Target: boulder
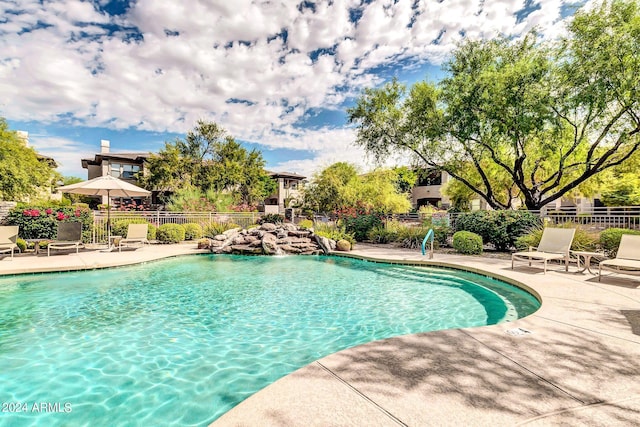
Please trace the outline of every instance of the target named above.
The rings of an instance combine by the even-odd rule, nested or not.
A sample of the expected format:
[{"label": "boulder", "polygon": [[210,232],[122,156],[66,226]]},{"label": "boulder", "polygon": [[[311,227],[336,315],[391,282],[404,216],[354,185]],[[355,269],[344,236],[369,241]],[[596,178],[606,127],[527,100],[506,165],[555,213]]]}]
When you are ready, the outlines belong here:
[{"label": "boulder", "polygon": [[302,252],[302,249],[298,248],[288,245],[282,245],[281,244],[280,249],[286,253],[290,253],[297,254]]},{"label": "boulder", "polygon": [[237,254],[262,254],[262,248],[258,247],[255,247],[247,245],[230,245],[231,251],[232,253]]},{"label": "boulder", "polygon": [[239,236],[234,237],[232,241],[233,244],[236,245],[243,245],[247,243],[248,243],[245,238],[241,235],[237,235]]},{"label": "boulder", "polygon": [[276,236],[267,232],[263,237],[261,246],[264,253],[268,255],[274,255],[279,253],[279,248],[276,242]]},{"label": "boulder", "polygon": [[217,248],[222,247],[225,243],[225,241],[215,240],[211,240],[210,243],[209,247],[212,248]]},{"label": "boulder", "polygon": [[269,231],[275,231],[277,228],[278,227],[274,224],[270,223],[265,223],[261,225],[260,230]]},{"label": "boulder", "polygon": [[198,249],[209,249],[211,246],[211,241],[207,238],[203,238],[198,241]]},{"label": "boulder", "polygon": [[293,231],[288,231],[288,235],[290,236],[299,237],[307,237],[311,235],[311,232],[307,230],[291,230]]},{"label": "boulder", "polygon": [[281,228],[287,231],[294,231],[298,230],[297,226],[295,224],[289,223],[285,223],[281,225]]},{"label": "boulder", "polygon": [[336,245],[335,241],[322,236],[316,235],[314,235],[316,241],[318,245],[322,250],[325,254],[327,254],[335,250]]},{"label": "boulder", "polygon": [[336,250],[340,251],[344,251],[346,252],[351,250],[351,243],[348,241],[343,239],[336,242]]}]

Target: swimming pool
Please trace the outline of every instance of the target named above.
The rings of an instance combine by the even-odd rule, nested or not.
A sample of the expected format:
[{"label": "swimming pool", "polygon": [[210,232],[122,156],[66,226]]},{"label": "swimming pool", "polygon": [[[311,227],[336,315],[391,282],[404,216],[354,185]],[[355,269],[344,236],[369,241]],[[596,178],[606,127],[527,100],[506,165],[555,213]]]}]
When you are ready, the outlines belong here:
[{"label": "swimming pool", "polygon": [[0,426],[25,425],[206,425],[244,399],[279,378],[323,356],[351,346],[391,336],[442,329],[493,324],[527,316],[540,306],[530,294],[493,279],[460,271],[382,264],[335,257],[252,257],[209,255],[181,257],[132,267],[71,273],[21,276],[0,279],[0,402],[14,404],[0,413]]}]

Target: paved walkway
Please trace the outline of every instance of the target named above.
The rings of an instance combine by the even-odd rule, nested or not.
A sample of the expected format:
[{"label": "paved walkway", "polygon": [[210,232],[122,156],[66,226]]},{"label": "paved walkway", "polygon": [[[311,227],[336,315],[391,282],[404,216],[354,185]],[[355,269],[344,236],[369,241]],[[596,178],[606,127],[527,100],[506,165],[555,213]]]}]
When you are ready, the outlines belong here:
[{"label": "paved walkway", "polygon": [[132,248],[124,249],[120,252],[116,250],[109,252],[97,250],[82,250],[78,253],[66,251],[52,251],[52,256],[47,256],[46,249],[37,255],[31,253],[15,255],[13,261],[5,254],[0,254],[0,275],[45,272],[66,271],[102,268],[135,264],[170,257],[187,254],[202,253],[206,251],[198,250],[196,243],[186,243],[184,244],[160,245],[149,245],[136,249]]},{"label": "paved walkway", "polygon": [[[540,269],[527,267],[521,262],[512,272],[509,261],[491,258],[436,254],[433,262],[475,270],[483,270],[508,280],[522,282],[540,296],[543,302],[541,309],[532,315],[509,324],[408,335],[370,343],[335,353],[298,370],[252,396],[212,424],[218,426],[365,426],[550,425],[640,425],[640,278],[620,275],[608,276],[600,284],[593,275],[573,273],[575,266],[567,274],[562,267],[554,266],[544,276]],[[18,273],[89,269],[151,261],[160,258],[201,252],[192,244],[178,245],[151,245],[134,251],[112,252],[85,251],[78,254],[5,257],[0,259],[0,275]],[[378,246],[359,245],[352,255],[381,260],[425,261],[419,253]],[[505,332],[515,328],[524,328],[532,333],[514,336]]]}]

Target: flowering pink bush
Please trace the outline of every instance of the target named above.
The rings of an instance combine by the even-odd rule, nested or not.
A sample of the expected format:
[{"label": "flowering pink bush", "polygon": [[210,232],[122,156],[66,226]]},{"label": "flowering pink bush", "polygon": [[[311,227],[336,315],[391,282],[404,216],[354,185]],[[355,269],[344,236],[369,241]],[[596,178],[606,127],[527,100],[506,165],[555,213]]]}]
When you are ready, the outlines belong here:
[{"label": "flowering pink bush", "polygon": [[7,218],[6,222],[11,225],[18,225],[20,232],[19,237],[25,239],[56,239],[57,223],[61,221],[79,221],[83,223],[83,234],[88,241],[91,235],[91,231],[93,227],[93,216],[90,210],[82,207],[60,206],[37,206],[20,204],[10,212]]}]

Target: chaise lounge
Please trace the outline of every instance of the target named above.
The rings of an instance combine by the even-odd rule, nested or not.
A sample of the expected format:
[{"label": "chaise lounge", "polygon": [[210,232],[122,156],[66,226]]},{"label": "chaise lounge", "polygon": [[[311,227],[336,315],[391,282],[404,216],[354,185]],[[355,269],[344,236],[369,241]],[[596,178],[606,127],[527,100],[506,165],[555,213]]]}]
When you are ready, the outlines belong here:
[{"label": "chaise lounge", "polygon": [[598,279],[601,281],[603,269],[619,273],[635,275],[633,274],[640,274],[640,235],[635,235],[623,234],[621,237],[620,244],[615,258],[599,262],[599,270]]},{"label": "chaise lounge", "polygon": [[531,267],[532,262],[542,263],[544,267],[544,273],[546,274],[548,261],[553,260],[565,260],[565,271],[568,271],[570,255],[570,249],[575,233],[575,229],[565,228],[554,228],[548,227],[544,229],[538,248],[529,247],[529,251],[525,251],[517,252],[512,254],[512,268],[513,270],[515,261],[527,261]]},{"label": "chaise lounge", "polygon": [[147,239],[148,228],[148,224],[128,224],[127,236],[121,240],[118,244],[119,253],[123,247],[137,247],[142,246],[146,243],[150,243]]},{"label": "chaise lounge", "polygon": [[0,226],[0,253],[5,253],[10,252],[11,256],[11,259],[13,259],[14,251],[16,248],[20,250],[16,243],[18,238],[19,228],[18,226]]},{"label": "chaise lounge", "polygon": [[51,242],[47,245],[47,256],[51,256],[51,250],[64,250],[75,249],[76,253],[78,253],[80,247],[84,247],[82,240],[82,222],[58,222],[57,237],[55,241]]}]

